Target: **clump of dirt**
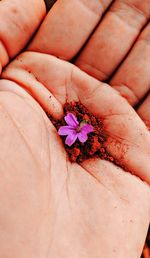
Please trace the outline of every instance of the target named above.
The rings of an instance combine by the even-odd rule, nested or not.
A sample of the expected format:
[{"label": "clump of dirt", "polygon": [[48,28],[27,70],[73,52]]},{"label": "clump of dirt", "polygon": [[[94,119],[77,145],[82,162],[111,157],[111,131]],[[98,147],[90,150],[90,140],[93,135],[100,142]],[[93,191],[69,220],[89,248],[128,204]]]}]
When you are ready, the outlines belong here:
[{"label": "clump of dirt", "polygon": [[[104,129],[104,127],[102,119],[98,118],[88,111],[88,109],[79,102],[72,102],[70,103],[66,103],[64,106],[64,116],[65,116],[69,113],[70,113],[74,114],[79,122],[86,121],[86,123],[92,125],[94,129],[94,131],[88,134],[88,140],[84,143],[82,143],[78,140],[71,146],[66,145],[65,142],[66,136],[61,136],[64,144],[64,146],[71,162],[75,162],[80,163],[85,160],[95,157],[99,157],[102,159],[108,160],[114,163],[116,163],[115,162],[114,158],[110,155],[106,149],[105,142],[106,144],[107,139],[107,135]],[[64,117],[60,120],[56,120],[51,117],[53,116],[49,116],[50,119],[58,131],[61,126],[65,126],[66,124]]]}]

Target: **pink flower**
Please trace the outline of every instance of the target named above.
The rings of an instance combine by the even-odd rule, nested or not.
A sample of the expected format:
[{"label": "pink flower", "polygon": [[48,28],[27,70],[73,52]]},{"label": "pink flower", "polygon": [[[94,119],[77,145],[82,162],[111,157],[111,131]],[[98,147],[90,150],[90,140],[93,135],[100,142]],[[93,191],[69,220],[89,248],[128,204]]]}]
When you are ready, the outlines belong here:
[{"label": "pink flower", "polygon": [[94,131],[93,126],[89,124],[85,123],[87,122],[84,123],[84,121],[80,123],[78,122],[76,117],[72,113],[68,113],[64,118],[67,124],[67,126],[61,126],[58,131],[58,134],[62,136],[67,136],[65,142],[66,145],[70,146],[74,144],[77,139],[79,139],[79,141],[83,143],[87,141],[88,137],[88,134]]}]

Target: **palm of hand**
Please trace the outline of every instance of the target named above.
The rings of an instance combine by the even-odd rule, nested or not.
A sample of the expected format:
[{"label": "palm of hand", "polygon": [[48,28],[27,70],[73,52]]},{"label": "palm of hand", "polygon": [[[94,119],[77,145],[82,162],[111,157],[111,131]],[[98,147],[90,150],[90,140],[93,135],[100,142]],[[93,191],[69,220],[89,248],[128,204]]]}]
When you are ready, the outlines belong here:
[{"label": "palm of hand", "polygon": [[[44,110],[55,116],[62,116],[62,106],[67,99],[79,100],[98,116],[103,116],[105,120],[105,126],[110,137],[108,144],[109,151],[118,159],[122,159],[123,165],[130,171],[149,182],[148,171],[149,143],[150,139],[148,131],[129,105],[117,93],[107,86],[98,82],[80,71],[71,65],[48,55],[32,53],[24,53],[3,72],[0,84],[1,92],[1,110],[2,124],[1,131],[2,139],[0,148],[4,150],[1,158],[5,169],[6,163],[6,154],[10,157],[7,176],[1,183],[1,197],[4,201],[3,206],[13,210],[13,216],[7,215],[4,223],[19,221],[18,226],[13,228],[14,234],[19,236],[20,242],[15,239],[8,245],[15,257],[65,257],[99,257],[103,254],[107,257],[135,257],[140,254],[148,221],[148,214],[149,188],[137,178],[108,162],[99,160],[87,161],[80,166],[76,164],[72,164],[68,161],[64,150],[56,131],[38,104],[22,88],[26,89],[40,104]],[[9,227],[7,235],[6,230],[2,243],[2,257],[6,254],[11,257],[7,250]],[[123,250],[118,248],[118,240],[122,231],[124,235],[120,241],[121,246],[130,238],[129,242],[133,248],[133,255],[126,244]],[[133,238],[129,231],[136,233],[136,227],[141,231],[141,235]],[[15,169],[15,173],[9,186],[7,179]],[[5,196],[2,195],[7,185],[8,190]],[[25,251],[22,255],[22,247],[25,243]],[[142,204],[143,211],[139,213],[139,208]],[[135,222],[134,220],[135,214],[139,214]],[[110,242],[105,241],[109,236]],[[8,142],[12,143],[8,148]],[[10,203],[6,203],[9,197]],[[140,160],[136,159],[138,154]],[[136,146],[134,143],[136,137]]]}]

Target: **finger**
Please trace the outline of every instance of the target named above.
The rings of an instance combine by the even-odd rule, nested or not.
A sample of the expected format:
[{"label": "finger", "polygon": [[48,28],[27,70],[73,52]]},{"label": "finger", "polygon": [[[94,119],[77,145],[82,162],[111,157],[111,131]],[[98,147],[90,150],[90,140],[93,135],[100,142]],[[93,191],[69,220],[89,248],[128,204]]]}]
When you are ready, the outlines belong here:
[{"label": "finger", "polygon": [[[117,91],[105,84],[100,82],[84,73],[82,71],[71,64],[48,55],[47,55],[28,52],[23,54],[15,61],[3,72],[2,77],[16,82],[25,88],[27,87],[28,91],[34,96],[34,92],[36,92],[35,82],[30,81],[30,87],[28,87],[28,78],[30,74],[39,82],[38,87],[42,84],[46,87],[48,91],[52,93],[58,102],[62,105],[68,101],[74,100],[79,101],[93,113],[103,119],[105,129],[108,135],[108,138],[106,146],[108,150],[115,159],[119,161],[121,166],[122,166],[128,171],[138,176],[149,183],[150,183],[149,163],[150,155],[150,137],[149,132],[142,121],[126,100],[119,95]],[[25,72],[25,76],[21,76],[23,71]]]},{"label": "finger", "polygon": [[125,1],[117,0],[111,7],[108,11],[104,18],[80,55],[76,62],[77,66],[78,66],[89,74],[102,81],[107,80],[124,58],[132,46],[141,30],[148,20],[150,16],[150,7],[149,0],[142,1],[138,0],[123,0]]},{"label": "finger", "polygon": [[137,111],[139,115],[145,123],[150,130],[150,93],[149,95],[146,99],[138,109]]},{"label": "finger", "polygon": [[112,0],[99,0],[101,1],[93,0],[94,1],[88,0],[83,0],[79,1],[75,0],[58,0],[54,5],[47,16],[29,47],[29,50],[41,52],[51,54],[59,57],[63,59],[70,59],[77,54],[77,53],[81,48],[92,32],[95,27],[98,23],[102,15]]},{"label": "finger", "polygon": [[[63,113],[63,109],[61,104],[55,97],[52,93],[53,93],[53,91],[49,91],[48,87],[45,87],[45,84],[49,85],[48,84],[47,78],[47,74],[49,74],[50,68],[48,64],[49,57],[47,54],[45,58],[42,58],[42,54],[40,55],[41,57],[41,61],[38,55],[36,58],[36,54],[34,54],[28,52],[28,53],[20,55],[22,56],[17,57],[16,61],[12,62],[8,67],[8,69],[6,68],[2,74],[2,78],[4,78],[13,81],[18,84],[33,96],[36,101],[40,104],[45,111],[46,112],[50,114],[51,114],[52,111],[54,117],[58,119]],[[16,93],[16,86],[12,86],[12,84],[11,85],[5,80],[1,80],[1,88],[3,89],[4,88],[10,90],[11,87],[12,87],[12,91],[14,90]],[[56,76],[59,83],[62,84],[62,81],[65,81],[64,76],[62,70],[62,77],[60,72],[59,71],[55,71],[51,69],[51,72],[54,72],[54,78]],[[49,80],[50,85],[54,87],[55,87],[55,80],[53,85],[53,81],[54,79],[51,76],[51,80]],[[38,78],[42,76],[42,80]],[[62,95],[62,92],[60,92],[60,95]],[[18,93],[18,89],[17,87],[17,91]]]},{"label": "finger", "polygon": [[10,58],[14,57],[27,43],[32,35],[39,25],[42,19],[45,14],[45,6],[43,0],[25,0],[19,1],[21,0],[16,0],[8,1],[10,0],[0,1],[0,58],[0,65],[1,67],[5,66],[8,62]]},{"label": "finger", "polygon": [[149,25],[148,25],[140,36],[131,52],[119,69],[114,76],[111,81],[110,84],[116,89],[128,100],[131,105],[135,105],[136,104],[143,98],[150,88],[150,46],[149,48],[150,40],[150,22]]},{"label": "finger", "polygon": [[[57,100],[51,93],[51,92],[47,90],[44,86],[31,76],[28,76],[25,84],[22,83],[22,87],[31,94],[34,98],[42,107],[47,113],[51,114],[51,110],[53,114],[53,116],[57,119],[59,119],[63,114],[63,110],[62,106]],[[10,85],[10,82],[6,80],[1,80],[1,82],[0,89],[4,89],[13,92],[18,92],[18,86],[16,89],[16,85],[12,85],[12,82]],[[20,72],[18,78],[18,84],[20,81],[20,85],[22,80],[23,82],[25,78],[28,74],[28,71],[27,73],[23,71],[20,70]],[[12,86],[12,90],[11,88]]]},{"label": "finger", "polygon": [[[3,70],[1,77],[6,80],[7,79],[19,84],[23,88],[38,101],[46,112],[49,113],[55,114],[54,110],[57,110],[56,114],[58,118],[62,117],[63,112],[62,111],[62,106],[66,103],[67,95],[69,95],[68,89],[69,87],[73,65],[67,62],[61,60],[55,57],[46,54],[31,52],[28,51],[21,54]],[[53,95],[56,101],[50,104],[51,100],[50,95]],[[45,98],[42,96],[45,95]]]}]

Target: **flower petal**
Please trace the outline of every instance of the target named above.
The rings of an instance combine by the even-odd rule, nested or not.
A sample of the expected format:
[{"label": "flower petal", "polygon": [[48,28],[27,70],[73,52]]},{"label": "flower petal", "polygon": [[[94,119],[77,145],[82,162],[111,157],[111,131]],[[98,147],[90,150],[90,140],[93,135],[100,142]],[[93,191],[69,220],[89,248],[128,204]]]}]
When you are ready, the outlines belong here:
[{"label": "flower petal", "polygon": [[67,124],[70,126],[77,128],[79,124],[79,121],[78,123],[76,116],[75,118],[74,114],[70,113],[68,113],[64,118]]},{"label": "flower petal", "polygon": [[76,132],[72,131],[73,132],[69,133],[65,141],[65,144],[69,146],[73,145],[76,140],[78,136],[78,134]]},{"label": "flower petal", "polygon": [[81,129],[81,134],[82,132],[86,134],[93,132],[94,130],[93,126],[89,124],[84,124],[86,125],[83,125]]},{"label": "flower petal", "polygon": [[87,141],[88,138],[87,133],[81,132],[79,134],[78,132],[78,137],[79,141],[83,143]]},{"label": "flower petal", "polygon": [[68,135],[74,131],[75,133],[75,129],[73,127],[69,126],[61,126],[58,131],[58,134],[62,136]]}]

